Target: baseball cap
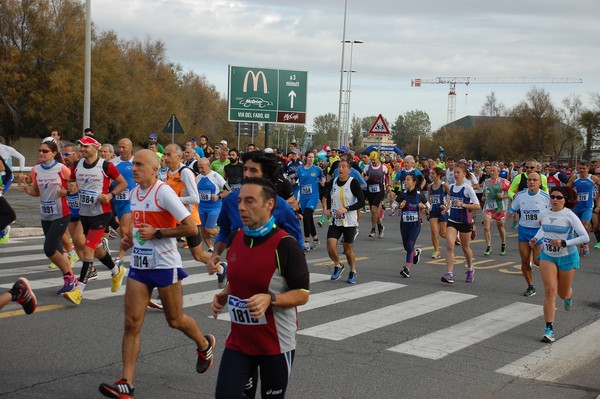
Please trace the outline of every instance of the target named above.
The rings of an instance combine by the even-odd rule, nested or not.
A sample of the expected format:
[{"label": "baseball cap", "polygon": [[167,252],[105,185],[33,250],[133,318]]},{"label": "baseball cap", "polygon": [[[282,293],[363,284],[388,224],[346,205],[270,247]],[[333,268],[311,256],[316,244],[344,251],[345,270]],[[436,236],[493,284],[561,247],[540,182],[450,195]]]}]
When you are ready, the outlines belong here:
[{"label": "baseball cap", "polygon": [[153,134],[155,133],[149,135],[149,139],[158,139],[158,138],[157,134]]},{"label": "baseball cap", "polygon": [[226,140],[221,140],[219,144],[227,146],[228,144]]},{"label": "baseball cap", "polygon": [[54,137],[49,136],[49,137],[44,138],[42,142],[43,143],[52,142],[56,143],[56,141]]},{"label": "baseball cap", "polygon": [[93,146],[100,149],[101,145],[97,140],[92,137],[88,136],[87,136],[80,139],[76,142],[78,143],[85,146]]},{"label": "baseball cap", "polygon": [[295,154],[300,154],[300,150],[296,148],[296,150],[295,148],[292,152]]},{"label": "baseball cap", "polygon": [[553,161],[549,163],[549,166],[556,168],[559,168],[559,166],[557,162]]},{"label": "baseball cap", "polygon": [[273,149],[268,147],[269,148],[265,148],[264,150],[264,153],[270,154],[274,153]]}]

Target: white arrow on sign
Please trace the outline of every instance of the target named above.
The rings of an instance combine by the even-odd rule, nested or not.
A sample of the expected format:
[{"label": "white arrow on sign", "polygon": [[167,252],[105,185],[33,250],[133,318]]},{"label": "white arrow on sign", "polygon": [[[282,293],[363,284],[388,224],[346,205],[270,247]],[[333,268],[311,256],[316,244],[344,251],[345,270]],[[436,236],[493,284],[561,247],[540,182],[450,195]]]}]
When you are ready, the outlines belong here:
[{"label": "white arrow on sign", "polygon": [[292,90],[288,95],[290,98],[291,103],[290,108],[293,108],[294,106],[294,98],[296,97],[296,93]]}]

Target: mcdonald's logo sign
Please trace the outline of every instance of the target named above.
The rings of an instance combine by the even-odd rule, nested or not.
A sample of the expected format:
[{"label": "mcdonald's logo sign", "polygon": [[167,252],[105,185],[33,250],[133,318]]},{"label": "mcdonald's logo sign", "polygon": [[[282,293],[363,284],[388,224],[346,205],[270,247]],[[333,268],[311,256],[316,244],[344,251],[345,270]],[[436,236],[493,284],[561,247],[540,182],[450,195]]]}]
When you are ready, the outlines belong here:
[{"label": "mcdonald's logo sign", "polygon": [[268,94],[268,86],[266,77],[263,71],[259,71],[255,74],[253,70],[248,70],[245,75],[243,83],[243,93],[247,93],[248,79],[251,75],[252,81],[253,91],[258,93],[258,87],[259,81],[262,77],[263,87],[263,93]]}]

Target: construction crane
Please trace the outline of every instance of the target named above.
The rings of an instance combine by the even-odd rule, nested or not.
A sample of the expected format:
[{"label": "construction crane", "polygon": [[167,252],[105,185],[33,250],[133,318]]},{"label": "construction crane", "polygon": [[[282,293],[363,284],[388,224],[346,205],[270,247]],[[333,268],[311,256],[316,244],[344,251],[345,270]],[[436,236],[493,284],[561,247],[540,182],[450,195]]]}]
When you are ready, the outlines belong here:
[{"label": "construction crane", "polygon": [[562,78],[539,78],[517,77],[438,77],[431,79],[415,79],[411,80],[411,87],[421,87],[422,84],[449,84],[447,123],[454,122],[456,115],[456,84],[462,84],[468,85],[471,84],[555,84],[560,83],[564,84],[577,83],[582,83],[582,79]]}]

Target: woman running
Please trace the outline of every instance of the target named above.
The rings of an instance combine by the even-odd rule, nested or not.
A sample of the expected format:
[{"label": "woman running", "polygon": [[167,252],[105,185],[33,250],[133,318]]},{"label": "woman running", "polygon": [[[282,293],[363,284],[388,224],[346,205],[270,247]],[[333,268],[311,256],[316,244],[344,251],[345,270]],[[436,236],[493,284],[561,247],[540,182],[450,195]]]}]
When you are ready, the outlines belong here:
[{"label": "woman running", "polygon": [[397,199],[400,203],[394,202],[393,207],[397,206],[401,211],[400,231],[404,248],[407,251],[405,265],[400,274],[406,278],[410,277],[410,265],[418,263],[421,252],[419,248],[415,249],[415,244],[421,229],[421,223],[420,212],[429,209],[430,206],[424,193],[417,189],[420,184],[420,176],[418,177],[413,174],[408,174],[405,179],[404,184],[405,189],[398,195]]},{"label": "woman running", "polygon": [[541,242],[542,248],[540,256],[540,270],[545,290],[543,309],[546,325],[541,342],[555,342],[555,337],[553,326],[555,315],[555,300],[557,295],[564,300],[564,310],[569,311],[573,304],[573,297],[572,282],[575,274],[575,270],[579,268],[579,255],[578,246],[587,243],[589,239],[588,233],[580,220],[571,209],[577,201],[577,195],[574,190],[569,187],[553,187],[550,194],[551,208],[541,215],[541,227],[536,235],[530,240],[530,246],[534,246]]},{"label": "woman running", "polygon": [[435,167],[432,171],[431,177],[433,181],[428,187],[429,195],[429,201],[431,205],[431,209],[429,213],[429,219],[431,231],[431,239],[434,250],[430,258],[437,259],[441,258],[441,253],[439,249],[439,237],[446,238],[446,233],[448,217],[447,213],[442,210],[442,205],[445,205],[448,192],[448,187],[442,180],[445,175],[445,171],[439,167]]},{"label": "woman running", "polygon": [[16,219],[16,213],[3,195],[3,194],[9,187],[13,179],[13,174],[11,169],[2,157],[0,155],[0,173],[5,173],[0,178],[0,244],[5,244],[9,241],[10,226]]},{"label": "woman running", "polygon": [[44,246],[44,254],[63,272],[64,285],[57,293],[62,294],[73,290],[77,282],[71,268],[71,263],[67,257],[63,255],[62,237],[66,230],[70,221],[70,211],[67,201],[67,182],[71,174],[70,170],[65,166],[57,145],[54,141],[44,141],[39,147],[40,161],[31,171],[31,185],[24,182],[19,185],[19,190],[35,197],[40,197],[41,222],[45,237]]},{"label": "woman running", "polygon": [[[304,245],[305,251],[309,251],[314,250],[318,247],[319,241],[316,230],[314,221],[313,214],[319,202],[319,187],[324,185],[325,181],[325,177],[322,170],[318,167],[314,165],[315,155],[312,151],[307,151],[305,155],[306,162],[304,166],[297,169],[296,174],[299,183],[300,191],[300,207],[303,212],[303,222],[305,242]],[[309,239],[312,235],[313,241],[311,246]]]},{"label": "woman running", "polygon": [[466,183],[466,179],[471,179],[472,175],[468,171],[465,163],[460,163],[455,166],[453,171],[455,183],[450,186],[447,203],[441,207],[446,214],[449,209],[446,243],[446,260],[447,272],[442,276],[441,281],[450,284],[454,283],[453,269],[454,267],[454,249],[456,239],[460,232],[461,245],[467,264],[467,269],[465,282],[470,283],[474,282],[474,271],[472,263],[473,258],[470,244],[473,227],[473,222],[470,211],[480,209],[480,205],[476,195],[472,186]]}]

